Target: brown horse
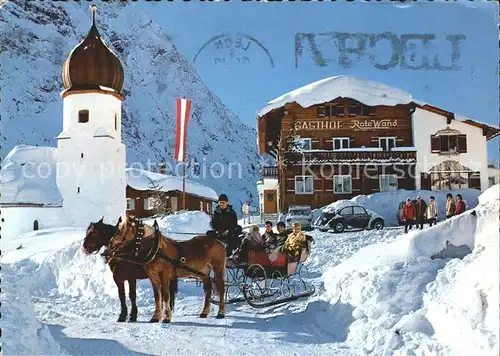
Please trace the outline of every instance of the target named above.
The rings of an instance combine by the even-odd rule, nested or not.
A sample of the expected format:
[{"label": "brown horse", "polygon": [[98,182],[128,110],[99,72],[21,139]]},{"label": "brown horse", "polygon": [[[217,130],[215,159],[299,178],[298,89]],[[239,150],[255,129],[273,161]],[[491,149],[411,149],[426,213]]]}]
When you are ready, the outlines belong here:
[{"label": "brown horse", "polygon": [[[226,250],[223,244],[218,240],[208,236],[196,236],[186,241],[178,241],[165,237],[159,232],[156,222],[154,228],[128,216],[119,226],[117,234],[110,243],[110,250],[117,252],[121,252],[129,246],[140,246],[143,240],[158,240],[156,253],[144,265],[147,274],[153,286],[156,308],[150,322],[157,322],[162,318],[163,308],[163,302],[165,302],[165,311],[162,323],[170,323],[172,310],[171,311],[170,302],[171,296],[170,281],[175,279],[194,276],[202,279],[205,296],[204,306],[200,318],[206,318],[210,311],[212,287],[210,272],[214,271],[216,288],[219,295],[224,296],[225,282]],[[220,298],[219,307],[217,318],[225,318],[225,303],[224,298]]]},{"label": "brown horse", "polygon": [[[125,281],[127,281],[129,286],[129,296],[132,307],[129,319],[130,322],[136,322],[137,318],[138,310],[136,302],[136,294],[137,280],[149,279],[142,265],[140,264],[111,259],[109,255],[103,254],[112,272],[114,281],[117,286],[121,307],[121,312],[117,321],[121,323],[125,321],[128,313],[125,292]],[[117,232],[121,217],[116,225],[111,225],[103,223],[103,218],[96,223],[91,222],[87,229],[85,238],[83,242],[82,251],[87,254],[98,253],[104,245],[106,247]],[[177,291],[177,279],[170,281],[170,294],[173,296],[170,300],[170,307],[174,309],[175,295]]]}]

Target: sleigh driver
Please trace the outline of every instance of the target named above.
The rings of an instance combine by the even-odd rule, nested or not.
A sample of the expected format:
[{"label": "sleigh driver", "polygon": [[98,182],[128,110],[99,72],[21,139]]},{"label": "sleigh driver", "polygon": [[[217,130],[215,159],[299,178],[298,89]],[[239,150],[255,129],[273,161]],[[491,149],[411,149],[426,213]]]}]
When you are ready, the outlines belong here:
[{"label": "sleigh driver", "polygon": [[207,231],[207,235],[214,237],[226,244],[226,252],[228,257],[232,255],[234,250],[240,246],[241,240],[240,236],[242,229],[237,222],[237,216],[231,205],[228,204],[228,198],[226,194],[220,194],[218,201],[218,205],[215,210],[210,224],[213,230]]}]

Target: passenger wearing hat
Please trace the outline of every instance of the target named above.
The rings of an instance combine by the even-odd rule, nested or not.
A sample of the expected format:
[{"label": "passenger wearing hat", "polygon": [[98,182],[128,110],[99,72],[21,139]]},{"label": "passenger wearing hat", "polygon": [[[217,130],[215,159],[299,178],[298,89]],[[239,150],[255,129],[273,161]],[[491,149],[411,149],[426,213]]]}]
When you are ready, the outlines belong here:
[{"label": "passenger wearing hat", "polygon": [[207,231],[207,235],[211,235],[216,234],[216,238],[227,244],[226,251],[227,249],[227,256],[232,255],[233,250],[239,247],[241,241],[238,236],[238,230],[241,230],[237,223],[237,215],[232,206],[228,204],[228,198],[226,194],[220,194],[218,201],[218,205],[214,212],[210,225],[214,231]]}]

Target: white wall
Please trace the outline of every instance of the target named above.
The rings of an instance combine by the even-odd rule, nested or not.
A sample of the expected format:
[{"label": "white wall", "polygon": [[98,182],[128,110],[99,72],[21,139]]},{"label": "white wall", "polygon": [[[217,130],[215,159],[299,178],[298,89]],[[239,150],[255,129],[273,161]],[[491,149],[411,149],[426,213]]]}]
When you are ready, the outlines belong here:
[{"label": "white wall", "polygon": [[[421,189],[421,181],[420,173],[427,172],[434,166],[448,160],[454,160],[474,171],[479,171],[481,176],[481,190],[485,190],[488,188],[487,149],[487,143],[486,138],[482,133],[482,129],[469,125],[457,120],[452,120],[451,124],[448,125],[446,117],[424,110],[417,108],[413,115],[413,129],[414,145],[417,151],[416,180],[416,188]],[[467,153],[453,154],[441,154],[431,153],[431,135],[435,134],[438,130],[444,129],[448,126],[459,131],[463,134],[467,135]]]},{"label": "white wall", "polygon": [[0,222],[2,238],[8,239],[22,233],[33,231],[34,221],[37,220],[39,224],[39,230],[43,229],[68,226],[61,207],[59,208],[20,207],[1,207],[1,215],[5,222]]},{"label": "white wall", "polygon": [[[58,165],[57,183],[63,200],[63,208],[71,226],[87,226],[90,221],[96,221],[103,217],[106,223],[115,223],[120,216],[124,216],[126,209],[126,178],[125,174],[126,154],[126,147],[121,141],[120,116],[118,122],[118,130],[114,131],[114,114],[121,112],[121,101],[110,95],[95,93],[73,94],[64,98],[64,136],[69,136],[69,139],[58,139],[57,161]],[[89,110],[89,123],[78,123],[78,111],[83,109]],[[112,137],[96,137],[96,130],[100,134],[104,132],[110,133]]]},{"label": "white wall", "polygon": [[500,169],[496,168],[493,168],[489,167],[488,170],[488,177],[494,177],[494,185],[500,183]]},{"label": "white wall", "polygon": [[261,215],[264,211],[264,191],[267,190],[274,190],[278,193],[276,194],[277,200],[277,208],[279,213],[279,188],[278,179],[276,178],[264,178],[262,181],[257,184],[257,186],[259,197],[259,207]]}]

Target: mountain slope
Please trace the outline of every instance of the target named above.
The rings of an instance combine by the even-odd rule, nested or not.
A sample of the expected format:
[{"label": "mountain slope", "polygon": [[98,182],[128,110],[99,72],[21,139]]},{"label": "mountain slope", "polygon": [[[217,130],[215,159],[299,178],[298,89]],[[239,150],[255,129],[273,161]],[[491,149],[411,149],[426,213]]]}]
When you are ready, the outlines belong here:
[{"label": "mountain slope", "polygon": [[[255,183],[258,178],[255,130],[246,126],[205,86],[192,66],[177,49],[163,30],[139,10],[137,4],[120,2],[98,3],[96,21],[100,34],[122,61],[125,71],[124,101],[122,114],[123,140],[127,147],[127,165],[156,171],[159,163],[166,162],[171,173],[182,175],[182,166],[173,162],[175,127],[175,97],[185,97],[193,100],[188,131],[188,176],[210,186],[218,193],[226,192],[237,207],[242,200],[256,197]],[[58,94],[63,90],[61,75],[62,64],[71,49],[85,37],[90,27],[91,12],[86,3],[31,2],[28,6],[8,1],[2,8],[3,15],[0,23],[2,52],[1,57],[2,68],[0,82],[2,89],[2,111],[0,156],[4,158],[16,144],[57,146],[55,138],[62,130],[62,100]],[[193,167],[198,161],[198,168]]]}]

